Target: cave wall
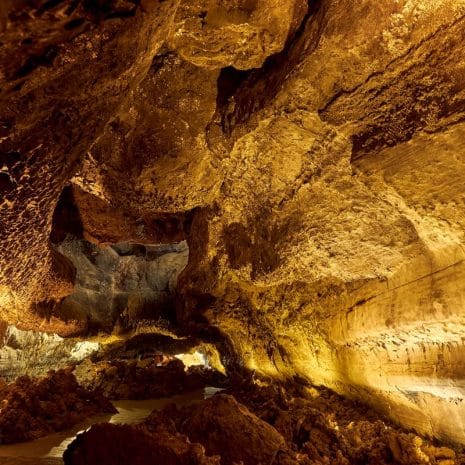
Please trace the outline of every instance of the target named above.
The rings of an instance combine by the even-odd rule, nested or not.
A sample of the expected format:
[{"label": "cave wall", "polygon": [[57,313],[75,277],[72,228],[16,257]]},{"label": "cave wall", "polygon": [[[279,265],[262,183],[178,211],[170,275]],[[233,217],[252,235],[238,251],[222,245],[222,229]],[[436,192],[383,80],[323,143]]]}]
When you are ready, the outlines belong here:
[{"label": "cave wall", "polygon": [[[368,402],[396,420],[427,434],[463,443],[463,267],[463,195],[459,187],[463,177],[463,50],[458,39],[464,35],[463,2],[400,2],[321,2],[287,52],[286,72],[267,67],[253,72],[243,81],[219,117],[225,139],[212,148],[222,157],[223,180],[215,210],[204,218],[208,224],[203,256],[190,264],[183,277],[188,319],[207,320],[224,331],[245,367],[272,377],[309,379]],[[206,228],[202,221],[193,235],[201,235]],[[274,91],[264,104],[262,91]],[[209,132],[213,143],[217,134]]]},{"label": "cave wall", "polygon": [[142,324],[155,324],[163,321],[167,323],[175,319],[175,295],[178,277],[187,264],[189,251],[185,241],[173,244],[146,245],[121,243],[103,247],[85,241],[69,238],[58,245],[58,250],[73,263],[77,271],[76,283],[73,292],[53,308],[54,315],[66,320],[79,321],[85,331],[112,331],[116,325],[121,331],[133,329]]},{"label": "cave wall", "polygon": [[[72,182],[85,238],[100,244],[132,240],[139,243],[157,243],[161,237],[186,236],[190,247],[189,263],[180,278],[178,320],[193,331],[209,325],[218,328],[228,340],[240,364],[263,375],[319,383],[368,402],[400,422],[423,432],[463,443],[464,328],[463,294],[464,233],[463,154],[465,1],[362,0],[212,1],[199,1],[101,2],[101,8],[88,9],[88,2],[59,2],[47,9],[29,5],[26,16],[14,12],[14,1],[1,14],[1,113],[2,188],[5,192],[0,209],[3,246],[0,250],[1,315],[7,320],[33,325],[37,316],[27,310],[32,301],[62,296],[72,289],[55,276],[48,241],[54,207],[65,184]],[[65,28],[69,21],[83,18],[84,29]],[[24,40],[14,60],[7,59]]]},{"label": "cave wall", "polygon": [[54,271],[51,251],[48,242],[54,207],[61,192],[71,176],[78,170],[84,155],[116,113],[130,91],[144,77],[154,55],[162,44],[171,24],[167,19],[175,13],[176,1],[146,2],[143,15],[136,2],[123,2],[122,8],[112,8],[111,2],[12,2],[3,5],[0,61],[2,65],[0,80],[1,102],[0,118],[2,130],[0,145],[1,163],[4,168],[0,220],[2,237],[0,282],[2,289],[2,312],[12,320],[35,320],[29,315],[18,316],[18,312],[30,302],[65,296],[73,288]]},{"label": "cave wall", "polygon": [[0,330],[0,375],[2,382],[10,383],[20,376],[44,376],[52,369],[56,370],[67,367],[70,363],[78,363],[100,349],[101,345],[94,341],[86,341],[69,338],[62,338],[56,334],[30,330],[26,331],[20,330],[14,326],[2,322]]}]

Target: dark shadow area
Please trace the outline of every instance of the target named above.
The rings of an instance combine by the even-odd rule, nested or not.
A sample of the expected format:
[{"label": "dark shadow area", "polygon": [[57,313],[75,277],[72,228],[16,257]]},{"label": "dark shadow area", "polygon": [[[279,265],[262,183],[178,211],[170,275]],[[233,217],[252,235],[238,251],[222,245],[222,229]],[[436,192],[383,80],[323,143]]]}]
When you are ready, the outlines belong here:
[{"label": "dark shadow area", "polygon": [[272,101],[281,88],[285,80],[303,58],[307,54],[317,47],[321,29],[324,25],[324,9],[322,0],[308,2],[308,11],[300,25],[294,33],[288,39],[283,50],[267,58],[261,68],[248,71],[239,71],[231,67],[224,68],[221,72],[218,82],[217,112],[209,130],[214,132],[213,126],[219,124],[224,134],[230,136],[235,127],[247,122],[253,114],[264,108],[267,103]]},{"label": "dark shadow area", "polygon": [[63,242],[68,234],[78,239],[83,238],[83,226],[78,207],[77,207],[73,191],[71,186],[66,186],[60,196],[53,215],[52,224],[52,230],[50,236],[50,240],[54,245]]}]

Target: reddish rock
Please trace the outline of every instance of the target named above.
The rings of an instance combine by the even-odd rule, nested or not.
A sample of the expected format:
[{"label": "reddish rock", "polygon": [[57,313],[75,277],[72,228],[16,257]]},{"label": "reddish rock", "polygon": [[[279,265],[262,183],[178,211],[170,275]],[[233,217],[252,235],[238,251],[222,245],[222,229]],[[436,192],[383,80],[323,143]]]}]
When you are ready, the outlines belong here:
[{"label": "reddish rock", "polygon": [[115,413],[116,410],[109,400],[97,393],[89,391],[79,386],[73,374],[67,370],[50,371],[47,377],[41,378],[20,377],[13,383],[1,389],[0,396],[2,400],[0,415],[0,443],[11,443],[31,440],[55,432],[67,429],[88,417],[101,413]]},{"label": "reddish rock", "polygon": [[164,365],[159,366],[156,358],[130,361],[120,360],[105,361],[94,364],[87,362],[76,369],[79,381],[92,390],[99,390],[112,399],[144,399],[166,397],[197,390],[207,386],[215,386],[224,381],[224,376],[214,370],[194,366],[185,371],[185,367],[182,361],[175,359]]},{"label": "reddish rock", "polygon": [[[178,426],[183,433],[188,435],[191,440],[202,444],[209,455],[220,455],[222,465],[232,465],[239,462],[245,465],[270,465],[274,463],[279,451],[284,452],[287,448],[284,438],[271,426],[254,415],[243,405],[239,403],[230,395],[219,394],[197,405],[183,409],[180,415],[183,419]],[[153,416],[147,423],[153,422]]]},{"label": "reddish rock", "polygon": [[199,444],[191,444],[186,436],[171,433],[166,430],[159,429],[156,435],[140,428],[123,425],[99,424],[94,426],[88,431],[79,435],[64,453],[64,459],[65,465],[144,465],[154,464],[167,465],[220,465],[219,458],[206,457],[204,448]]},{"label": "reddish rock", "polygon": [[230,395],[218,394],[202,402],[181,408],[171,404],[161,411],[154,411],[141,426],[97,425],[78,437],[70,446],[64,456],[66,465],[154,464],[173,465],[402,465],[461,465],[465,463],[464,456],[446,447],[438,447],[411,433],[407,433],[383,420],[368,408],[342,398],[325,389],[315,390],[314,397],[303,397],[301,392],[270,387],[265,389],[252,385],[235,394],[249,406],[247,407]]}]

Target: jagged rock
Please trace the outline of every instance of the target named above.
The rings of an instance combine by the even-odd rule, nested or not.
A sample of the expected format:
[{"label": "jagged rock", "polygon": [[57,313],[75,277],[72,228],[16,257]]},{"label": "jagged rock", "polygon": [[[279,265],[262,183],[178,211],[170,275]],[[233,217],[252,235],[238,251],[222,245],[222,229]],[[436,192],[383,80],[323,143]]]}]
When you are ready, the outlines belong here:
[{"label": "jagged rock", "polygon": [[36,331],[23,331],[11,325],[5,325],[0,344],[0,376],[8,382],[12,382],[18,377],[26,374],[33,377],[45,375],[51,368],[55,369],[62,368],[81,361],[101,348],[99,342],[84,341],[71,338],[66,339],[57,335]]},{"label": "jagged rock", "polygon": [[145,430],[123,425],[99,424],[91,427],[89,431],[81,434],[68,447],[64,454],[64,465],[112,465],[116,463],[123,465],[145,465],[151,463],[169,465],[220,465],[219,459],[206,457],[204,450],[199,444],[191,444],[185,436],[171,434],[165,430],[158,430],[156,434],[150,434]]},{"label": "jagged rock", "polygon": [[311,463],[323,464],[328,463],[341,465],[358,464],[396,464],[411,465],[447,463],[461,463],[464,454],[456,454],[452,449],[445,447],[435,447],[431,442],[397,428],[365,406],[350,402],[325,389],[314,389],[310,396],[307,390],[305,397],[296,392],[273,388],[259,388],[255,386],[246,386],[243,390],[236,391],[236,387],[229,390],[256,415],[273,426],[284,438],[289,449],[296,451]]},{"label": "jagged rock", "polygon": [[[465,7],[462,1],[433,0],[287,1],[99,2],[75,1],[4,2],[0,11],[0,190],[3,199],[0,208],[0,307],[2,317],[12,323],[37,327],[50,305],[72,291],[73,270],[69,263],[49,248],[49,238],[62,234],[62,228],[53,231],[53,213],[65,185],[72,191],[80,224],[69,227],[96,243],[177,241],[186,239],[190,248],[189,263],[179,279],[177,317],[186,330],[223,337],[224,354],[234,367],[277,379],[295,379],[327,385],[346,395],[366,401],[399,422],[425,434],[463,444],[465,440],[463,391],[465,263],[464,244],[464,62]],[[57,317],[44,326],[65,332],[65,324]]]},{"label": "jagged rock", "polygon": [[[2,313],[13,318],[15,308],[27,307],[27,303],[53,299],[68,294],[72,288],[53,272],[52,256],[48,244],[53,210],[64,186],[79,168],[81,159],[118,110],[128,94],[141,81],[165,38],[176,10],[176,1],[132,3],[131,11],[119,11],[112,2],[100,2],[94,6],[89,2],[32,2],[19,6],[15,1],[3,6],[0,61],[1,137],[0,143],[1,163],[11,179],[8,190],[3,196],[0,209],[2,242],[0,257],[2,265],[0,275]],[[22,322],[34,321],[29,314]]]},{"label": "jagged rock", "polygon": [[151,357],[147,357],[140,360],[112,360],[93,363],[88,359],[75,368],[75,373],[80,384],[93,391],[97,390],[112,399],[140,399],[161,398],[193,391],[209,386],[218,386],[225,382],[224,376],[220,373],[208,368],[194,366],[187,369],[182,361],[164,356],[160,353]]},{"label": "jagged rock", "polygon": [[311,395],[277,385],[265,387],[247,383],[242,386],[235,384],[228,390],[229,394],[217,394],[206,400],[180,408],[172,404],[159,411],[155,410],[141,425],[118,427],[111,425],[97,425],[77,437],[65,454],[65,464],[148,463],[149,459],[180,465],[190,456],[191,463],[215,463],[225,465],[324,465],[329,463],[340,465],[358,464],[379,465],[446,465],[461,464],[465,456],[445,447],[436,447],[426,440],[391,425],[368,408],[342,398],[326,389],[313,389]]},{"label": "jagged rock", "polygon": [[[260,420],[231,396],[219,394],[190,409],[188,415],[184,414],[184,421],[181,426],[181,431],[188,435],[191,440],[202,443],[209,455],[221,455],[221,464],[232,465],[239,462],[248,465],[262,464],[266,465],[274,463],[277,455],[281,449],[285,449],[285,442],[280,434],[266,423]],[[150,423],[150,418],[146,421]]]},{"label": "jagged rock", "polygon": [[168,44],[185,59],[200,67],[217,68],[232,66],[238,69],[260,68],[267,57],[282,50],[288,38],[300,24],[306,12],[307,5],[304,0],[267,1],[255,0],[247,0],[203,1],[182,3],[179,8],[175,17],[174,33]]},{"label": "jagged rock", "polygon": [[2,386],[0,394],[1,399],[0,420],[0,443],[4,444],[32,440],[51,433],[67,429],[85,419],[99,413],[116,413],[115,409],[108,399],[97,393],[93,393],[79,386],[70,370],[49,371],[48,376],[41,378],[31,378],[25,375],[20,377],[13,383]]},{"label": "jagged rock", "polygon": [[225,380],[223,375],[211,369],[202,367],[191,367],[187,369],[181,360],[171,359],[160,353],[140,360],[125,361],[121,360],[115,360],[93,363],[88,359],[75,368],[75,373],[79,383],[91,390],[97,390],[104,393],[109,399],[152,399],[162,397],[168,397],[201,389],[207,386],[217,386],[223,384]]},{"label": "jagged rock", "polygon": [[58,250],[70,260],[77,269],[77,276],[74,292],[55,307],[54,313],[64,319],[81,321],[91,329],[106,329],[111,331],[117,322],[121,329],[135,328],[140,320],[155,321],[162,319],[173,319],[175,311],[174,294],[179,274],[187,264],[188,250],[186,243],[159,245],[117,244],[111,247],[100,247],[84,241],[68,240],[58,245]]}]

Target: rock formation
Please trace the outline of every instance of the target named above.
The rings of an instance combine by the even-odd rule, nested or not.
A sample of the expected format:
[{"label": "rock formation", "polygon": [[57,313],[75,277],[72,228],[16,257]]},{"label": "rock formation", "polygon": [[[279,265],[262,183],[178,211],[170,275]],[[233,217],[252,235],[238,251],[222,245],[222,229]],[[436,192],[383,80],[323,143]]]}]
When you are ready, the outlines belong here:
[{"label": "rock formation", "polygon": [[[65,465],[76,465],[93,464],[110,465],[116,462],[123,464],[144,465],[148,463],[160,463],[172,465],[221,465],[217,458],[210,458],[206,456],[203,448],[198,444],[191,444],[185,436],[169,434],[166,430],[157,431],[158,435],[153,435],[141,429],[123,425],[108,425],[100,424],[92,427],[87,434],[78,436],[75,442],[70,445],[64,455]],[[115,444],[110,454],[107,444]]]},{"label": "rock formation", "polygon": [[98,342],[82,340],[71,338],[63,338],[55,334],[51,334],[38,331],[22,331],[13,326],[4,326],[1,330],[0,349],[0,376],[4,381],[11,382],[21,375],[38,376],[43,376],[51,369],[64,368],[70,364],[77,363],[99,350],[101,346]]},{"label": "rock formation", "polygon": [[50,371],[46,377],[36,379],[25,376],[20,377],[13,383],[1,386],[0,393],[1,402],[0,429],[1,434],[0,443],[5,444],[35,439],[53,432],[69,428],[90,416],[100,413],[115,413],[116,410],[109,400],[97,393],[93,393],[79,386],[73,374],[68,370]]},{"label": "rock formation", "polygon": [[[267,389],[257,390],[251,395],[250,387],[247,391],[248,403],[253,411],[230,395],[220,394],[198,404],[178,409],[173,404],[160,412],[155,412],[142,424],[134,427],[99,424],[77,437],[64,454],[65,465],[92,465],[112,463],[161,463],[174,464],[269,465],[321,465],[329,463],[339,465],[358,464],[381,465],[444,465],[463,464],[464,454],[457,455],[449,448],[437,447],[413,434],[406,434],[380,420],[374,413],[336,397],[324,391],[313,400],[298,398],[286,399]],[[102,446],[108,443],[116,444],[111,450]],[[193,454],[186,463],[186,453]]]},{"label": "rock formation", "polygon": [[220,386],[225,380],[223,375],[209,368],[195,366],[190,368],[185,367],[182,361],[177,359],[171,360],[167,359],[166,363],[155,360],[160,357],[146,357],[145,359],[128,361],[122,360],[115,360],[93,363],[87,360],[77,366],[74,372],[80,384],[90,390],[100,392],[110,399],[133,399],[138,400],[169,397],[202,389],[206,386]]},{"label": "rock formation", "polygon": [[[69,227],[77,237],[101,246],[119,243],[155,244],[188,241],[190,259],[177,284],[177,319],[185,331],[220,336],[230,365],[272,379],[321,384],[369,403],[398,422],[444,440],[465,444],[464,405],[464,240],[465,213],[463,145],[465,98],[464,50],[465,4],[462,0],[342,0],[194,0],[7,1],[0,8],[0,237],[0,318],[30,329],[43,322],[44,310],[72,293],[77,270],[51,243]],[[43,326],[64,333],[71,330],[59,314]],[[63,220],[70,211],[79,219],[75,225]],[[59,204],[68,188],[72,202]]]},{"label": "rock formation", "polygon": [[121,243],[106,247],[100,247],[83,240],[66,240],[58,245],[58,250],[73,263],[77,271],[76,282],[73,293],[53,308],[53,315],[69,321],[79,321],[89,330],[105,329],[110,331],[117,322],[122,330],[136,327],[143,322],[152,322],[163,319],[168,321],[174,319],[175,307],[175,290],[178,276],[187,264],[188,250],[185,240],[178,244],[156,245],[145,245]]}]

